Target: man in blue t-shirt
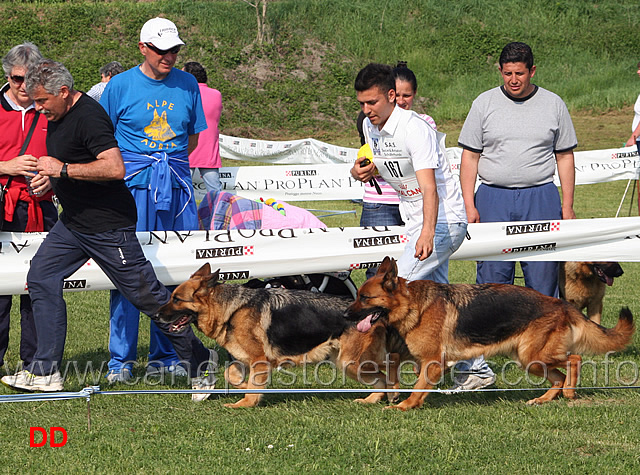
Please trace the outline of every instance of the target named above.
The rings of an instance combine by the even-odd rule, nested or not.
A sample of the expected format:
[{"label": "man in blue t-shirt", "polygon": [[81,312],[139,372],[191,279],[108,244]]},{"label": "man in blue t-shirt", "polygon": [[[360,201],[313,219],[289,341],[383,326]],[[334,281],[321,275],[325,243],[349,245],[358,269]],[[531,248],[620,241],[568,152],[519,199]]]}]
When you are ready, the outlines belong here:
[{"label": "man in blue t-shirt", "polygon": [[[198,229],[197,212],[190,174],[188,155],[197,146],[199,133],[207,127],[197,82],[193,76],[174,67],[179,51],[184,42],[180,39],[175,24],[165,18],[155,18],[146,22],[140,33],[139,51],[145,57],[141,64],[114,77],[107,85],[100,101],[113,122],[115,133],[126,167],[125,181],[135,199],[138,211],[137,231],[172,230],[177,231]],[[124,381],[130,378],[132,366],[136,359],[139,313],[118,291],[111,293],[111,330],[109,347],[111,354],[108,377],[109,382]],[[148,374],[173,371],[177,375],[186,375],[170,343],[152,321]],[[206,395],[194,395],[195,400]]]}]

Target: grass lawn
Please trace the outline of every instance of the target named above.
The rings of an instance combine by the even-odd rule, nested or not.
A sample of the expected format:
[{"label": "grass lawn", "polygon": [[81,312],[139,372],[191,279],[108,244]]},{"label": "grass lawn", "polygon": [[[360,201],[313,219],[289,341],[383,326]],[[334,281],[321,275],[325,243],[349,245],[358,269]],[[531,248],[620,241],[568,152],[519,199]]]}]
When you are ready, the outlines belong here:
[{"label": "grass lawn", "polygon": [[[433,473],[437,472],[532,473],[636,472],[640,458],[640,436],[636,424],[640,411],[640,394],[637,389],[590,389],[608,386],[637,386],[640,343],[638,335],[626,351],[608,356],[587,357],[578,400],[569,402],[562,400],[539,407],[526,407],[525,401],[547,388],[547,383],[532,378],[516,383],[524,374],[503,358],[492,359],[494,369],[504,369],[495,387],[501,391],[458,395],[430,394],[424,408],[406,413],[382,410],[383,404],[367,407],[352,403],[353,394],[266,395],[260,408],[230,411],[222,404],[240,399],[239,395],[213,396],[202,404],[192,403],[188,395],[95,395],[90,402],[91,428],[89,432],[86,400],[7,403],[0,405],[1,472],[130,472],[295,473],[315,471],[323,473]],[[106,386],[102,364],[108,360],[108,292],[66,293],[70,320],[64,360],[76,362],[82,373],[89,362],[94,366],[85,385],[73,371],[65,389],[76,392],[95,380],[103,390],[158,389],[187,389],[186,379],[153,386],[145,384]],[[577,187],[576,210],[579,217],[613,217],[627,182]],[[634,314],[640,312],[639,296],[640,264],[622,263],[625,273],[606,293],[603,325],[613,326],[620,306],[629,306]],[[29,448],[29,427],[65,427],[69,441],[63,448]],[[136,376],[143,377],[148,348],[148,318],[141,319]],[[450,273],[451,282],[474,282],[474,262],[452,261]],[[351,202],[332,203],[337,209],[358,209],[358,214],[325,219],[328,226],[357,226],[360,209]],[[12,370],[18,361],[19,317],[14,310],[8,365]],[[319,373],[319,380],[303,387],[360,388],[351,380],[324,385],[333,375],[325,367]],[[595,127],[577,131],[587,139],[582,149],[590,148],[589,138],[599,135]],[[610,143],[599,148],[615,147],[623,139],[609,132]],[[330,205],[323,201],[307,207],[325,208]],[[355,281],[362,282],[363,271],[354,272]],[[274,374],[274,387],[286,387]],[[15,393],[2,386],[0,395]],[[542,388],[536,391],[513,391],[513,389]],[[204,338],[205,344],[214,348],[215,342]],[[295,376],[303,379],[302,369]],[[637,216],[637,206],[630,211]]]}]

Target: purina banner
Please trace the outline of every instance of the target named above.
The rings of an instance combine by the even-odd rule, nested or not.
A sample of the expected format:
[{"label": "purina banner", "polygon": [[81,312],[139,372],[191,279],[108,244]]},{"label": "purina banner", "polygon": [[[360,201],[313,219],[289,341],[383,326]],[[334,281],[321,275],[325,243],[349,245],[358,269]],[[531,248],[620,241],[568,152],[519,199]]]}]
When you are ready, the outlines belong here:
[{"label": "purina banner", "polygon": [[[274,166],[259,166],[225,167],[220,169],[221,179],[225,190],[249,199],[270,198],[285,201],[312,201],[354,199],[362,198],[363,184],[352,179],[349,171],[357,154],[357,149],[335,146],[311,139],[276,142],[238,138],[220,135],[221,156],[230,159],[272,163]],[[576,185],[590,184],[620,180],[638,179],[639,159],[635,146],[615,149],[575,152]],[[447,156],[454,174],[459,175],[462,148],[447,148]],[[196,174],[194,184],[197,199],[201,201],[206,191],[200,175]],[[555,179],[556,186],[560,184],[556,174]]]},{"label": "purina banner", "polygon": [[533,261],[603,261],[640,262],[640,216],[626,218],[609,218],[527,222],[481,223],[469,224],[468,229],[468,238],[452,257],[456,260],[516,261],[524,260]]},{"label": "purina banner", "polygon": [[[320,201],[361,199],[363,194],[363,183],[353,179],[350,174],[351,164],[316,164],[314,165],[284,165],[262,166],[225,167],[220,169],[220,177],[225,191],[229,191],[242,197],[255,200],[272,198],[278,201],[292,202],[297,201]],[[197,172],[193,182],[197,200],[202,200],[206,192],[205,185]]]},{"label": "purina banner", "polygon": [[[147,257],[152,263],[160,280],[168,286],[183,282],[205,262],[209,262],[213,269],[220,269],[224,280],[236,280],[308,273],[336,272],[367,268],[378,264],[385,256],[400,257],[406,242],[403,227],[351,228],[162,232],[138,232],[138,238]],[[468,228],[468,237],[452,258],[467,260],[562,260],[640,262],[640,217],[581,220],[471,224]],[[26,277],[30,262],[47,233],[0,233],[0,295],[25,293]],[[89,262],[63,283],[66,290],[98,290],[112,288],[111,283],[93,261]]]}]

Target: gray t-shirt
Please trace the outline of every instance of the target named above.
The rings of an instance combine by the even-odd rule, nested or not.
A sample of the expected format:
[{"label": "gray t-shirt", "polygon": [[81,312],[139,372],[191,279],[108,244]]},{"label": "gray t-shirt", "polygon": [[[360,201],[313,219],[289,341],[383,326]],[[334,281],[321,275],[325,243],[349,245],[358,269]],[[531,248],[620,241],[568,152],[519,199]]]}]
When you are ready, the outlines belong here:
[{"label": "gray t-shirt", "polygon": [[500,86],[481,94],[475,99],[463,126],[459,139],[459,146],[481,154],[478,164],[478,174],[481,182],[490,185],[513,188],[534,186],[552,182],[556,166],[554,152],[562,152],[571,150],[577,146],[577,139],[571,119],[566,106],[560,97],[551,92],[536,86],[534,92],[522,101],[517,101],[505,94]]}]

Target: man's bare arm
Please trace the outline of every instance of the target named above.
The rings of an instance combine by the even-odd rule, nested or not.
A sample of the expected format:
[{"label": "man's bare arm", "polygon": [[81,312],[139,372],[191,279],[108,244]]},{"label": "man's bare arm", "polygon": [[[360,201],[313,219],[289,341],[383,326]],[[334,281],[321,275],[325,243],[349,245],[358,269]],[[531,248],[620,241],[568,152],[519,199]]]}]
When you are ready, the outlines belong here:
[{"label": "man's bare arm", "polygon": [[575,179],[575,172],[574,155],[573,151],[567,151],[569,152],[555,153],[559,178],[560,180],[562,196],[562,211],[563,219],[575,219],[576,217],[573,207],[574,201]]},{"label": "man's bare arm", "polygon": [[475,194],[475,186],[477,179],[478,164],[481,154],[467,149],[463,149],[461,160],[460,175],[460,181],[462,194],[468,221],[470,223],[480,222],[480,217],[476,207],[474,198]]},{"label": "man's bare arm", "polygon": [[[113,147],[98,154],[97,160],[89,163],[70,163],[67,167],[67,175],[71,178],[90,181],[107,181],[123,179],[125,175],[125,166],[120,151],[117,147]],[[64,164],[65,163],[54,157],[48,156],[42,156],[38,161],[38,173],[42,175],[58,178]]]},{"label": "man's bare arm", "polygon": [[199,140],[199,133],[197,134],[189,135],[188,140],[188,154],[190,155],[196,148],[198,144]]}]

